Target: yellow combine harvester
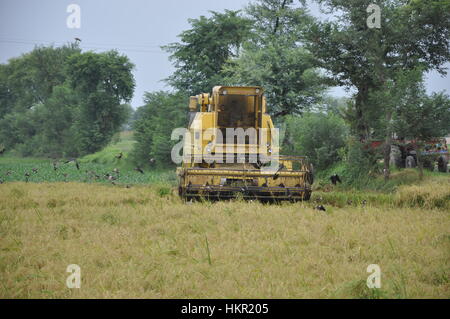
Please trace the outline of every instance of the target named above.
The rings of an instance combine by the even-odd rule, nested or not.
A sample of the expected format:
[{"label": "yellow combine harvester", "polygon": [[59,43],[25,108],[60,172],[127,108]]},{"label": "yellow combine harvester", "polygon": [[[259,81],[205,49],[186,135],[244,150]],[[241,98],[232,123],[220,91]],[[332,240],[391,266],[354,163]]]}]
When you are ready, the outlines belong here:
[{"label": "yellow combine harvester", "polygon": [[266,101],[261,87],[235,87],[215,86],[211,95],[204,93],[190,98],[190,123],[184,138],[183,166],[176,169],[179,180],[179,195],[185,199],[202,197],[208,199],[225,199],[239,197],[247,199],[272,200],[308,200],[311,195],[311,185],[313,181],[312,167],[304,156],[279,156],[278,131],[274,126],[270,116],[266,112]]}]

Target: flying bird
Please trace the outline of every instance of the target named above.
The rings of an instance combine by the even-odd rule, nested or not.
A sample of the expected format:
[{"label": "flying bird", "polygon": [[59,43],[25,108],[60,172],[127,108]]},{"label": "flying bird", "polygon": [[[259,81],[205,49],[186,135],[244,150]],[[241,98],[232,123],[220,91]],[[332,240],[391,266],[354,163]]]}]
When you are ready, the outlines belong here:
[{"label": "flying bird", "polygon": [[77,37],[73,38],[75,39],[75,41],[79,42],[83,41],[79,38]]}]

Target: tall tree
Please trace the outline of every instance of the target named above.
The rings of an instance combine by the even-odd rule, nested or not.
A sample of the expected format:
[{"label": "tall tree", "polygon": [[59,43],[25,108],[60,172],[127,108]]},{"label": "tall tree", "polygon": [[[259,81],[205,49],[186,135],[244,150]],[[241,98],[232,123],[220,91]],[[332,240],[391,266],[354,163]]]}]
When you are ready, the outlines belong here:
[{"label": "tall tree", "polygon": [[242,17],[239,11],[226,10],[222,13],[211,11],[211,17],[202,16],[198,19],[189,19],[192,28],[182,32],[179,36],[181,42],[174,43],[161,47],[171,54],[170,59],[173,63],[176,69],[174,73],[169,77],[166,80],[170,85],[178,90],[186,92],[191,95],[211,91],[212,87],[221,83],[222,77],[221,72],[224,65],[228,59],[237,55],[243,42],[248,38],[251,23],[249,19]]},{"label": "tall tree", "polygon": [[326,86],[319,72],[314,67],[313,58],[310,52],[302,46],[302,36],[306,26],[314,20],[303,6],[295,5],[292,0],[260,0],[248,6],[245,11],[253,23],[252,36],[243,46],[243,50],[238,58],[230,60],[230,64],[225,66],[225,72],[228,76],[226,82],[230,84],[259,85],[264,87],[271,113],[275,119],[290,114],[300,114],[307,108],[319,100]]},{"label": "tall tree", "polygon": [[121,126],[129,112],[122,102],[127,101],[131,98],[134,87],[134,81],[131,71],[133,66],[125,56],[119,56],[116,52],[96,53],[90,52],[82,53],[77,45],[71,44],[60,47],[36,47],[33,51],[12,59],[6,65],[0,65],[0,142],[9,149],[15,148],[24,155],[69,156],[76,156],[97,150],[104,146]]},{"label": "tall tree", "polygon": [[127,102],[132,98],[135,82],[131,71],[135,67],[126,56],[120,55],[116,50],[103,53],[97,53],[89,52],[72,55],[68,61],[68,75],[72,86],[78,94],[81,100],[79,110],[75,117],[74,130],[77,135],[77,146],[79,154],[85,154],[97,151],[106,145],[125,122],[129,110],[122,102]]},{"label": "tall tree", "polygon": [[381,9],[381,28],[370,28],[367,23],[368,14],[367,9],[372,0],[317,0],[329,13],[336,12],[335,21],[314,22],[311,26],[306,35],[308,46],[316,59],[317,65],[329,71],[329,75],[337,85],[352,87],[356,89],[354,108],[354,132],[362,139],[369,139],[372,133],[371,126],[373,118],[369,116],[368,110],[372,107],[369,102],[370,92],[383,86],[385,81],[392,78],[398,70],[421,67],[425,72],[434,69],[445,74],[444,65],[450,58],[449,44],[450,34],[450,3],[445,0],[428,1],[422,0],[386,0],[377,2]]}]

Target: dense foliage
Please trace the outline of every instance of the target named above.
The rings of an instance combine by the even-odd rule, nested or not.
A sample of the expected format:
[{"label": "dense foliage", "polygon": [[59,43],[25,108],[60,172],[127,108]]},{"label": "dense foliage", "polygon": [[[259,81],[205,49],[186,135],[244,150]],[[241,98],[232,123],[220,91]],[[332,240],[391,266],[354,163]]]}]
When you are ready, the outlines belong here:
[{"label": "dense foliage", "polygon": [[287,119],[287,123],[288,139],[287,144],[290,146],[285,150],[296,155],[307,155],[315,168],[320,170],[325,169],[342,159],[338,151],[344,147],[347,137],[347,128],[342,118],[332,114],[314,113],[307,113],[302,117],[292,116]]},{"label": "dense foliage", "polygon": [[123,102],[130,100],[134,91],[133,65],[127,58],[114,51],[99,53],[87,52],[83,54],[77,45],[67,45],[60,47],[38,47],[31,51],[0,66],[0,142],[6,150],[15,149],[25,156],[33,155],[54,157],[77,156],[97,151],[106,145],[125,121],[130,110]]},{"label": "dense foliage", "polygon": [[172,130],[179,127],[184,129],[187,125],[187,109],[188,99],[183,94],[160,91],[158,92],[146,93],[144,99],[145,105],[138,108],[136,112],[137,116],[133,125],[136,143],[132,153],[133,160],[140,165],[145,166],[152,166],[163,167],[173,165],[171,158],[171,150],[177,141],[171,141],[171,136]]}]

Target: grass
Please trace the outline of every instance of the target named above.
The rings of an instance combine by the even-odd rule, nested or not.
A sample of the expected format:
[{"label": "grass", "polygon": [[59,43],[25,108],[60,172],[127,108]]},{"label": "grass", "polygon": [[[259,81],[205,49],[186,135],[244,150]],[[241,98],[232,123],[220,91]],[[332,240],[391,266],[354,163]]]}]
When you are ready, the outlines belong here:
[{"label": "grass", "polygon": [[[176,178],[174,170],[146,170],[143,175],[134,170],[127,157],[133,143],[131,133],[122,134],[103,150],[79,159],[80,170],[72,163],[60,164],[55,172],[51,159],[0,157],[0,220],[0,298],[317,298],[450,298],[450,175],[428,172],[422,181],[415,170],[394,171],[388,184],[379,177],[359,191],[348,185],[331,186],[327,177],[339,167],[320,173],[315,183],[312,201],[307,203],[272,205],[244,201],[183,203],[176,195]],[[66,268],[70,263],[81,266],[82,284],[80,289],[66,288]],[[379,264],[382,272],[382,289],[369,289],[366,285],[368,264]],[[326,206],[325,212],[313,209],[319,203]],[[117,176],[112,186],[105,174]],[[120,151],[124,154],[121,160],[114,158]]]},{"label": "grass", "polygon": [[[72,181],[88,183],[112,183],[105,175],[110,174],[117,178],[114,183],[118,185],[137,184],[163,184],[174,185],[176,182],[176,176],[174,170],[145,170],[143,175],[131,168],[120,168],[119,174],[113,172],[115,166],[92,162],[80,162],[80,170],[77,169],[74,163],[63,164],[63,162],[59,162],[57,171],[53,169],[53,161],[49,159],[33,159],[29,158],[25,159],[12,157],[4,157],[0,159],[0,179],[4,182],[23,181],[27,180],[26,173],[30,174],[28,181],[37,183],[52,182],[68,182]],[[37,169],[37,173],[33,172],[33,168]]]},{"label": "grass", "polygon": [[[113,139],[110,144],[101,150],[95,153],[87,155],[80,159],[80,163],[90,163],[101,164],[107,167],[116,167],[122,169],[132,169],[133,165],[129,159],[129,154],[131,151],[135,142],[133,138],[133,131],[123,131],[116,135]],[[120,153],[124,154],[120,160],[115,157]]]},{"label": "grass", "polygon": [[[80,170],[77,169],[74,162],[63,164],[64,160],[58,161],[58,169],[54,170],[52,159],[34,158],[23,158],[15,156],[11,154],[0,157],[0,181],[7,182],[20,181],[39,182],[72,182],[99,183],[111,183],[106,174],[112,175],[117,179],[113,182],[118,185],[149,184],[163,184],[171,186],[175,185],[176,179],[174,170],[163,170],[159,169],[147,170],[142,174],[134,170],[135,167],[129,159],[129,153],[134,145],[133,133],[125,131],[117,135],[109,145],[100,151],[83,157],[78,159]],[[122,152],[123,156],[120,160],[115,157]],[[118,174],[114,173],[114,169],[119,170]],[[30,176],[28,177],[24,176],[27,172]],[[33,173],[33,168],[38,170]]]},{"label": "grass", "polygon": [[[391,173],[389,181],[385,182],[381,173],[376,174],[372,172],[367,172],[367,174],[355,182],[351,182],[346,176],[345,167],[344,163],[338,163],[330,168],[316,173],[314,185],[314,190],[325,191],[332,189],[342,191],[351,191],[355,189],[380,193],[393,193],[400,187],[404,185],[418,184],[422,183],[417,169],[403,169],[399,170],[391,167]],[[450,176],[448,173],[441,173],[424,169],[424,180],[449,180]],[[343,183],[333,188],[330,184],[330,176],[337,173],[340,177]],[[380,166],[379,168],[380,172],[382,169]]]},{"label": "grass", "polygon": [[[309,298],[450,298],[450,224],[449,211],[442,208],[409,208],[399,202],[389,207],[374,201],[365,205],[329,206],[324,213],[313,209],[314,202],[277,205],[264,205],[258,202],[252,202],[182,203],[169,186],[135,186],[127,188],[108,185],[71,182],[65,183],[35,183],[11,182],[0,185],[0,298]],[[70,263],[81,266],[82,285],[80,289],[68,289],[65,284],[67,276],[66,269]],[[368,289],[365,284],[368,264],[378,264],[381,268],[381,289]],[[399,198],[411,192],[425,192],[404,188],[399,193]]]}]

